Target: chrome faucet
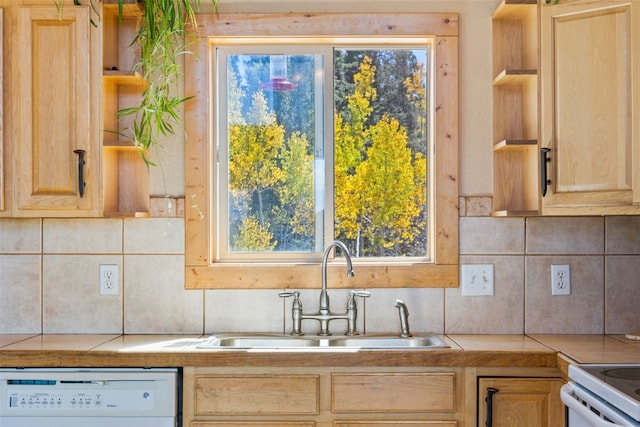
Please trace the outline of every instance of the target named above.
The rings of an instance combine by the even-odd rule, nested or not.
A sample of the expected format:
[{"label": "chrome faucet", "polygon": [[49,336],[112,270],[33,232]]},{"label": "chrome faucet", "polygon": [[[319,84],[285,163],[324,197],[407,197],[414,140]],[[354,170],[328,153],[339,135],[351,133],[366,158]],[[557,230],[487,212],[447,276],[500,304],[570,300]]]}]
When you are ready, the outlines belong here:
[{"label": "chrome faucet", "polygon": [[286,291],[278,293],[282,297],[286,297],[293,296],[292,313],[293,326],[292,335],[303,335],[301,324],[302,320],[311,319],[319,321],[320,325],[319,336],[327,336],[331,335],[329,328],[329,322],[338,319],[346,319],[348,323],[346,335],[359,335],[356,329],[357,311],[355,297],[360,297],[365,298],[370,296],[370,293],[366,291],[350,291],[350,297],[347,303],[347,308],[345,313],[339,314],[330,312],[330,302],[327,287],[327,267],[328,259],[332,249],[339,248],[345,256],[347,265],[347,277],[354,277],[354,272],[350,254],[346,246],[342,242],[335,240],[330,243],[325,249],[322,260],[322,278],[318,312],[307,314],[303,312],[302,304],[299,298],[299,292],[290,292]]},{"label": "chrome faucet", "polygon": [[334,239],[325,249],[322,261],[322,277],[321,290],[319,304],[319,314],[326,314],[330,313],[329,302],[329,298],[327,290],[327,268],[328,258],[332,248],[336,247],[341,249],[345,257],[347,265],[347,277],[353,277],[354,273],[350,254],[346,246],[340,241]]}]

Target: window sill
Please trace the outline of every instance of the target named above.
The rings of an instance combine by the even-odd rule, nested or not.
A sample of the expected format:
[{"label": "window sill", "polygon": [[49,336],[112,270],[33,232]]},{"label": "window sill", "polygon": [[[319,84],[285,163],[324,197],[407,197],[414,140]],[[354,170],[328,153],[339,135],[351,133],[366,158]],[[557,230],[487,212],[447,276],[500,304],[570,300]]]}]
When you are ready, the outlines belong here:
[{"label": "window sill", "polygon": [[[231,264],[225,263],[208,266],[186,266],[186,278],[187,289],[319,289],[321,285],[321,264],[315,264]],[[355,276],[347,279],[344,265],[336,264],[328,265],[328,278],[331,288],[367,288],[411,287],[430,288],[458,287],[458,268],[457,264],[405,263],[399,264],[373,265],[354,265]]]}]

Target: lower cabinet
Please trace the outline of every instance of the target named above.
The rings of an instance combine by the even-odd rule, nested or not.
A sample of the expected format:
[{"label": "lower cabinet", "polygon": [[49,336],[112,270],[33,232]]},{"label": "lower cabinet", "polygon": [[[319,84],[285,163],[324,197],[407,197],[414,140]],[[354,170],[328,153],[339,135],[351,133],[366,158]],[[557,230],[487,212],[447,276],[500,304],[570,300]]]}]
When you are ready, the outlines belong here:
[{"label": "lower cabinet", "polygon": [[525,427],[552,427],[564,425],[564,407],[559,397],[563,381],[557,378],[478,378],[478,425],[485,425],[489,427],[510,427],[514,426]]},{"label": "lower cabinet", "polygon": [[184,396],[183,425],[193,427],[251,426],[256,427],[288,426],[341,427],[460,427],[465,425],[460,419],[464,411],[457,406],[463,402],[463,371],[452,368],[415,369],[391,368],[368,368],[365,372],[351,368],[262,368],[254,370],[235,368],[184,368]]}]

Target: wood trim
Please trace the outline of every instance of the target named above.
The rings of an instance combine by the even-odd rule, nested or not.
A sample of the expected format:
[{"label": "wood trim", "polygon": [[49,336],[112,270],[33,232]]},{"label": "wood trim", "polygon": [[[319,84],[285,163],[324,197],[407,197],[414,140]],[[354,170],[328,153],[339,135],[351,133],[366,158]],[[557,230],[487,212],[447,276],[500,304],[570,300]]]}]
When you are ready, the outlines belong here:
[{"label": "wood trim", "polygon": [[458,15],[454,13],[426,14],[362,14],[348,13],[341,14],[199,14],[197,29],[189,42],[196,54],[185,57],[185,95],[192,98],[185,104],[185,124],[188,134],[186,143],[185,166],[186,193],[185,198],[185,287],[189,289],[317,287],[320,278],[319,265],[299,264],[280,266],[272,264],[255,265],[241,264],[214,264],[210,257],[212,226],[210,219],[211,170],[208,160],[211,156],[209,144],[210,117],[209,100],[212,96],[212,89],[208,85],[212,50],[208,37],[291,35],[296,36],[411,36],[416,37],[435,36],[436,62],[436,104],[435,193],[438,199],[436,206],[434,231],[435,245],[434,263],[390,265],[358,265],[355,281],[337,283],[336,287],[458,287]]},{"label": "wood trim", "polygon": [[[321,284],[321,268],[319,264],[295,264],[269,265],[261,264],[257,265],[249,264],[214,264],[210,266],[187,266],[186,273],[186,283],[188,289],[206,289],[212,283],[219,284],[217,287],[239,289],[265,289],[265,281],[274,288],[281,289],[319,289]],[[458,265],[408,264],[398,265],[355,265],[356,276],[351,278],[346,277],[344,266],[338,265],[328,266],[328,272],[331,282],[331,288],[390,288],[399,283],[408,282],[412,283],[414,287],[454,287],[458,284],[450,279],[458,274]]]},{"label": "wood trim", "polygon": [[298,36],[431,36],[458,36],[458,13],[312,13],[274,13],[270,14],[206,14],[198,16],[197,36],[205,38],[211,35],[223,37],[230,36],[281,36],[285,35]]}]

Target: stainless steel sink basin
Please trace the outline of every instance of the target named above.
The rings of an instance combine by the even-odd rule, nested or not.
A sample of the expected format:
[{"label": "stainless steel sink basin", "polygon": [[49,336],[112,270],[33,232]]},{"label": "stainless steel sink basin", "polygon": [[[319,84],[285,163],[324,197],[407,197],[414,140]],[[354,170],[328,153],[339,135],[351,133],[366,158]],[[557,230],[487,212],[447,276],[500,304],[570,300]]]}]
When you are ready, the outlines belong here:
[{"label": "stainless steel sink basin", "polygon": [[205,343],[212,348],[220,347],[229,348],[244,348],[267,347],[273,348],[294,347],[315,347],[319,346],[320,341],[316,339],[310,338],[281,335],[275,335],[271,336],[263,335],[236,335],[232,336],[219,336],[209,337]]},{"label": "stainless steel sink basin", "polygon": [[202,349],[233,349],[270,348],[274,349],[315,348],[363,348],[372,349],[413,348],[417,349],[444,348],[449,347],[444,340],[434,335],[424,335],[404,338],[392,335],[366,335],[349,337],[343,336],[331,336],[327,337],[315,336],[295,336],[280,334],[249,334],[221,334],[210,336],[196,347]]},{"label": "stainless steel sink basin", "polygon": [[386,336],[368,336],[363,336],[333,339],[329,342],[331,346],[357,347],[364,348],[445,348],[449,347],[444,340],[436,336],[429,335],[410,337]]}]

